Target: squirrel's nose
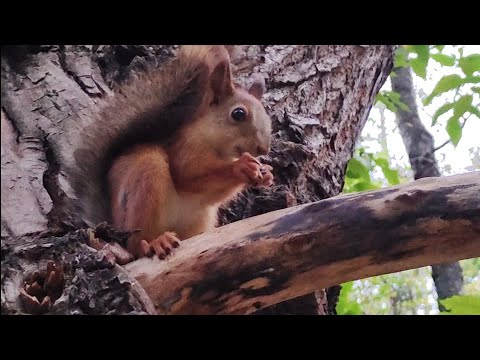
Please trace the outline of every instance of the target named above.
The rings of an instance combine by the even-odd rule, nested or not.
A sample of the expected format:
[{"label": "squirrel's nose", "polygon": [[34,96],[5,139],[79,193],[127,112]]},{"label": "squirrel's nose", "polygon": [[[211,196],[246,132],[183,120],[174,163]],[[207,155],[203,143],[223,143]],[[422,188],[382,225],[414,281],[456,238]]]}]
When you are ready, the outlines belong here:
[{"label": "squirrel's nose", "polygon": [[269,153],[270,149],[269,145],[268,147],[261,146],[257,146],[257,152],[258,156],[261,155],[267,155]]}]

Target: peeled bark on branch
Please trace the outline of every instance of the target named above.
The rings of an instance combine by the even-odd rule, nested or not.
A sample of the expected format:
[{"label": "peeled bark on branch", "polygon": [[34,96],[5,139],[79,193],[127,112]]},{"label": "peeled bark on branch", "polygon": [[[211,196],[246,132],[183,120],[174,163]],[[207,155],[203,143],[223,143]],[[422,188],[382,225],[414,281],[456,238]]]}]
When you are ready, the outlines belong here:
[{"label": "peeled bark on branch", "polygon": [[276,211],[233,223],[185,241],[172,257],[166,261],[155,259],[141,259],[127,265],[127,271],[136,278],[149,295],[159,314],[247,314],[268,306],[343,282],[430,265],[480,256],[480,171],[450,177],[421,179],[409,184],[376,191],[341,196],[309,204]]}]

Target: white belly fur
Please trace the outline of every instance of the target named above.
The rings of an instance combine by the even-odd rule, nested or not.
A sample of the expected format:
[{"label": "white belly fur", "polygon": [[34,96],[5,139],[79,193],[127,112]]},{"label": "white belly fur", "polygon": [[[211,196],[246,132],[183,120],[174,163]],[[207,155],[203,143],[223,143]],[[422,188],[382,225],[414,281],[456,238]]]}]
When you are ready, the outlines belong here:
[{"label": "white belly fur", "polygon": [[167,222],[167,231],[175,231],[181,240],[212,229],[214,228],[217,217],[218,206],[204,203],[202,195],[198,195],[189,193],[191,194],[174,194],[175,199],[167,203],[174,204],[171,209],[165,209],[168,211]]}]

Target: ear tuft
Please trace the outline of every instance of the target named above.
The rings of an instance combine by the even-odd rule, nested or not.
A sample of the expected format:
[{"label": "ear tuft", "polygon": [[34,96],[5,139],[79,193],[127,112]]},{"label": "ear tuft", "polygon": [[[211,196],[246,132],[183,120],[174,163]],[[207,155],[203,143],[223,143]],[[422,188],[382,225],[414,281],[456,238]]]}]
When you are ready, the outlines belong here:
[{"label": "ear tuft", "polygon": [[230,66],[230,62],[227,60],[225,60],[216,65],[212,72],[211,77],[211,88],[213,92],[213,102],[218,103],[222,101],[225,98],[232,95],[234,91],[234,87],[231,76]]},{"label": "ear tuft", "polygon": [[232,61],[235,60],[240,57],[243,53],[243,51],[240,46],[236,45],[224,45],[224,46],[228,53]]},{"label": "ear tuft", "polygon": [[248,91],[249,93],[250,94],[259,100],[261,100],[262,97],[266,91],[266,86],[264,78],[260,76],[256,76],[251,85]]}]

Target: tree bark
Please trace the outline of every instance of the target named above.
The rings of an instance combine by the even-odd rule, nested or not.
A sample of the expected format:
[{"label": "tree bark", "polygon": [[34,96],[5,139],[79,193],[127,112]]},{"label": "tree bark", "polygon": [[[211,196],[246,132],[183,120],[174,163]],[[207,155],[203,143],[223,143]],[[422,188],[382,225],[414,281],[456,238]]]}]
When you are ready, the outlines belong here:
[{"label": "tree bark", "polygon": [[[401,101],[407,105],[410,110],[403,110],[399,109],[397,112],[397,121],[403,141],[405,145],[413,171],[415,179],[420,179],[426,177],[436,177],[441,176],[434,153],[435,149],[433,137],[423,125],[418,114],[415,91],[414,90],[410,68],[405,67],[395,69],[396,76],[391,78],[393,90],[399,93]],[[458,262],[447,263],[432,265],[432,277],[434,281],[438,297],[437,299],[439,308],[442,310],[444,306],[439,302],[441,300],[461,293],[463,286],[463,275],[461,267]]]},{"label": "tree bark", "polygon": [[318,202],[276,211],[247,219],[192,238],[172,257],[166,261],[144,258],[128,264],[125,269],[140,282],[160,314],[243,314],[293,298],[304,295],[317,288],[323,288],[340,283],[446,261],[470,258],[480,256],[480,171],[450,177],[422,179],[409,184],[370,192],[340,196]]},{"label": "tree bark", "polygon": [[[24,236],[17,238],[2,239],[1,298],[1,314],[8,314],[86,314],[97,315],[110,314],[114,315],[131,314],[155,314],[154,306],[145,291],[131,275],[106,256],[102,251],[98,252],[89,246],[90,231],[81,229],[61,236],[56,236],[55,232],[47,232]],[[59,280],[48,285],[49,271],[49,262],[53,263],[57,269],[55,272]],[[35,282],[40,286],[34,292]],[[48,296],[50,300],[42,302]]]},{"label": "tree bark", "polygon": [[[75,199],[69,184],[70,169],[75,166],[73,158],[73,140],[81,135],[101,100],[111,95],[111,88],[149,66],[160,66],[175,53],[175,46],[63,46],[49,45],[2,48],[2,110],[1,114],[2,134],[2,208],[1,223],[2,243],[22,244],[18,237],[34,239],[30,234],[56,230],[63,234],[83,228],[83,222],[72,210]],[[271,190],[249,190],[220,212],[221,222],[225,224],[270,211],[315,201],[336,195],[341,191],[346,167],[377,93],[391,70],[394,46],[242,46],[234,62],[234,72],[240,83],[247,83],[250,74],[260,74],[266,79],[267,91],[264,103],[273,120],[273,149],[264,161],[273,166],[277,184]],[[275,309],[270,309],[270,313],[333,313],[338,286],[285,304]]]}]

